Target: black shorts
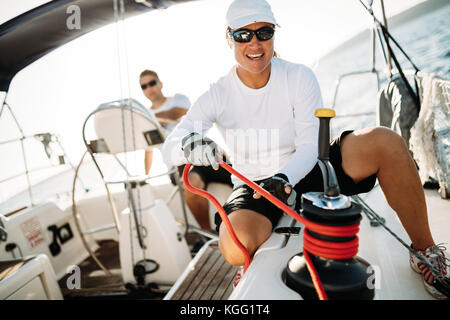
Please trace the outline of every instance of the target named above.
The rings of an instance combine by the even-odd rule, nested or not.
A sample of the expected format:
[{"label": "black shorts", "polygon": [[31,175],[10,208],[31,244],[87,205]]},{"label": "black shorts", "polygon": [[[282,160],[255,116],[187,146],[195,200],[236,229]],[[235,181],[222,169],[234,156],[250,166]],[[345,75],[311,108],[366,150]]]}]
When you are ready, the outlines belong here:
[{"label": "black shorts", "polygon": [[[229,197],[224,206],[224,210],[228,214],[239,209],[247,209],[255,211],[267,217],[271,222],[274,228],[283,214],[283,211],[263,197],[256,199],[253,198],[253,189],[246,185],[241,185],[233,190],[232,194]],[[350,130],[344,132],[338,137],[333,140],[330,145],[330,161],[334,168],[338,181],[341,193],[345,195],[352,195],[369,192],[374,187],[376,180],[375,174],[357,183],[354,182],[351,177],[346,174],[342,167],[342,159],[340,149],[340,143],[342,138],[354,131]],[[321,171],[318,162],[313,169],[297,184],[293,187],[297,194],[296,211],[301,210],[301,195],[306,192],[323,191],[323,180]],[[222,220],[217,212],[215,216],[216,231],[218,231]],[[262,181],[254,181],[258,184]]]},{"label": "black shorts", "polygon": [[[233,188],[233,184],[231,180],[231,174],[220,166],[218,170],[214,170],[211,166],[192,166],[190,172],[194,172],[197,173],[205,184],[206,188],[210,182],[214,182],[223,183],[229,185]],[[180,178],[182,178],[183,172],[185,165],[182,165],[177,167]],[[172,184],[176,185],[176,181],[172,173],[170,177]]]}]

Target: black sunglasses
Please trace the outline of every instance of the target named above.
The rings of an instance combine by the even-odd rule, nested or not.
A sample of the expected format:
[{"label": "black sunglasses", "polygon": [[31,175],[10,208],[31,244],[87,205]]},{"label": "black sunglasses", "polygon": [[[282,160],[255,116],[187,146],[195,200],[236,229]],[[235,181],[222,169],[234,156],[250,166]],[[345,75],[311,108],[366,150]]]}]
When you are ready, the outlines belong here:
[{"label": "black sunglasses", "polygon": [[156,85],[158,81],[154,79],[145,84],[141,84],[141,89],[144,90],[148,87],[146,86],[152,87]]},{"label": "black sunglasses", "polygon": [[262,28],[255,30],[244,29],[240,29],[235,31],[230,31],[229,34],[236,42],[243,43],[250,42],[255,34],[259,41],[265,41],[269,40],[273,37],[275,30],[274,28],[267,26],[262,27]]}]

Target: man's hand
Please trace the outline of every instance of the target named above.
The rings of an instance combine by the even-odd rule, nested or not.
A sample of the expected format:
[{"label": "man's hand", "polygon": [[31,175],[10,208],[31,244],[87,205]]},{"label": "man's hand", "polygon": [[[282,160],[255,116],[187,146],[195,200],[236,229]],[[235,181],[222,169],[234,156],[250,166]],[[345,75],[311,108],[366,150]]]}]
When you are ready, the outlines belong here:
[{"label": "man's hand", "polygon": [[[296,200],[296,193],[292,186],[288,181],[288,178],[283,174],[277,174],[270,178],[263,181],[260,186],[272,194],[281,201],[283,202],[293,209],[295,208]],[[258,192],[255,191],[253,197],[258,200],[261,196]]]},{"label": "man's hand", "polygon": [[214,141],[197,133],[191,133],[182,139],[182,149],[187,160],[190,163],[197,166],[212,166],[215,170],[219,170],[219,161],[222,157],[222,152]]},{"label": "man's hand", "polygon": [[172,120],[177,120],[187,113],[187,110],[183,108],[179,107],[174,107],[170,109],[170,110],[158,112],[155,112],[155,116],[159,118],[167,119]]}]

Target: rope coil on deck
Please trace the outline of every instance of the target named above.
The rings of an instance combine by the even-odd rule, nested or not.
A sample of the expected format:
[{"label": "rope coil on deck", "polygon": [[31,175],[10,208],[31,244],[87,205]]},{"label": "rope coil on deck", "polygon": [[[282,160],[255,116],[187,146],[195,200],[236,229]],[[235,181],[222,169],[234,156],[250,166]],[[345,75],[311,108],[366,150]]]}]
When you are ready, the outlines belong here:
[{"label": "rope coil on deck", "polygon": [[[305,230],[303,240],[303,254],[307,263],[307,267],[310,273],[315,288],[320,300],[327,300],[327,296],[321,282],[317,272],[308,253],[328,259],[349,259],[357,255],[359,242],[357,235],[359,228],[359,222],[348,226],[331,226],[319,224],[308,220],[301,216],[295,211],[264,189],[235,170],[224,162],[220,161],[220,166],[241,180],[291,217],[305,226]],[[245,261],[244,272],[246,271],[251,261],[250,256],[247,250],[238,239],[234,231],[226,213],[221,205],[212,195],[205,191],[194,187],[189,184],[188,175],[191,164],[187,164],[184,169],[183,174],[183,180],[187,189],[193,193],[204,197],[211,201],[217,209],[220,216],[225,224],[227,230],[235,244],[237,245],[244,255]],[[308,230],[327,236],[338,237],[352,237],[352,240],[345,242],[331,242],[318,239],[310,234]]]}]

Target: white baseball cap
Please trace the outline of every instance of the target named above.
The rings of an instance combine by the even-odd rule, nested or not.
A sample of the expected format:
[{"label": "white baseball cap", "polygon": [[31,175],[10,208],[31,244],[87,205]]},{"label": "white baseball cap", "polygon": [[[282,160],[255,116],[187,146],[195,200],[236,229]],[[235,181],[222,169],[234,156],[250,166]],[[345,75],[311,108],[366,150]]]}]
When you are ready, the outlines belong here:
[{"label": "white baseball cap", "polygon": [[255,22],[266,22],[278,25],[276,21],[270,6],[265,0],[234,0],[230,5],[227,12],[226,17],[226,25],[232,29],[237,29]]}]

